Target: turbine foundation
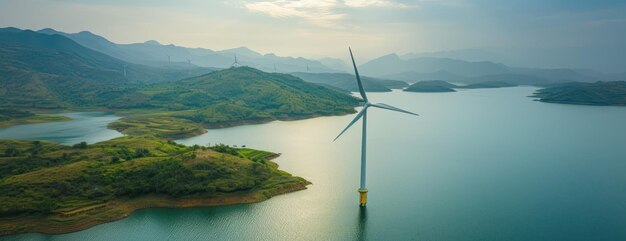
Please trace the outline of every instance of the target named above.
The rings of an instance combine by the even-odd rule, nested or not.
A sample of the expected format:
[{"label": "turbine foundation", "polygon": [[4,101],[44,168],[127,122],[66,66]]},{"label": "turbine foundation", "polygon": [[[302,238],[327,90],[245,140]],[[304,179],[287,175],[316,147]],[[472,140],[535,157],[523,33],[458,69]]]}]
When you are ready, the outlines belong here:
[{"label": "turbine foundation", "polygon": [[360,204],[358,204],[362,207],[365,207],[367,202],[367,196],[368,190],[366,189],[358,189],[358,191],[360,194]]}]

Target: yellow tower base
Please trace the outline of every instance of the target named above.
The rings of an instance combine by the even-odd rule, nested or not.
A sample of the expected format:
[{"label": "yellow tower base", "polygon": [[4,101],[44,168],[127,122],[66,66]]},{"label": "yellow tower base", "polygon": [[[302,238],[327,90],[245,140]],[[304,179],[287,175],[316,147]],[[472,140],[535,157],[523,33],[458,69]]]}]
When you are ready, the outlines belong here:
[{"label": "yellow tower base", "polygon": [[360,194],[360,206],[365,207],[367,202],[367,196],[368,190],[366,189],[359,189],[358,191]]}]

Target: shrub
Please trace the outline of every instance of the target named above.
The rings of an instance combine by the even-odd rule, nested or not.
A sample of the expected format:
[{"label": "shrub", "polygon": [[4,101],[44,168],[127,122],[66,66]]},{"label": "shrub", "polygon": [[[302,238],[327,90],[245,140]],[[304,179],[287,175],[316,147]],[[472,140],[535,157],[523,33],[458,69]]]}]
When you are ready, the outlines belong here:
[{"label": "shrub", "polygon": [[73,148],[82,149],[86,149],[87,147],[87,143],[83,141],[84,142],[81,142],[77,144],[73,145]]}]

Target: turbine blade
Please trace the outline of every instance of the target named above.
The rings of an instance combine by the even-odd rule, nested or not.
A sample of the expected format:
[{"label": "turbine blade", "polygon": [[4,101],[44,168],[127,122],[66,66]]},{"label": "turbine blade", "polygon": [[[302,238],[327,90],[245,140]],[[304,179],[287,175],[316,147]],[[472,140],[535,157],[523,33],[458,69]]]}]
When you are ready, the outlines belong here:
[{"label": "turbine blade", "polygon": [[367,104],[368,100],[362,84],[355,61],[350,47],[349,46],[349,50],[355,73],[356,79],[357,79],[357,83],[361,97]]},{"label": "turbine blade", "polygon": [[361,118],[366,111],[367,110],[367,106],[365,106],[355,117],[348,125],[347,127],[343,129],[343,130],[333,141],[337,140],[341,135],[345,132],[357,121]]},{"label": "turbine blade", "polygon": [[384,109],[400,112],[417,116],[419,116],[419,115],[412,112],[411,112],[395,107],[382,103],[378,103],[376,104],[370,104],[370,106],[371,106]]}]

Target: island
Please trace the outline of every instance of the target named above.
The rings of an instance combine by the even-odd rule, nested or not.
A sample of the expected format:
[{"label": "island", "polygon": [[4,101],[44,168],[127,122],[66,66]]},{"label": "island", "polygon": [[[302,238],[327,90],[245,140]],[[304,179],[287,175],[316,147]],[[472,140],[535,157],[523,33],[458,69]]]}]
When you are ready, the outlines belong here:
[{"label": "island", "polygon": [[488,81],[471,84],[462,86],[449,83],[445,81],[439,80],[430,80],[428,81],[422,81],[415,83],[404,89],[404,91],[411,92],[455,92],[455,89],[473,89],[492,88],[513,87],[517,85],[504,81]]},{"label": "island", "polygon": [[411,92],[455,92],[454,88],[457,88],[457,86],[453,84],[440,80],[432,80],[428,81],[422,81],[415,83],[404,89],[404,91]]},{"label": "island", "polygon": [[611,81],[607,82],[603,81],[599,81],[594,83],[585,83],[575,82],[560,84],[538,90],[530,97],[538,98],[538,101],[552,103],[583,105],[616,106],[626,106],[626,81]]},{"label": "island", "polygon": [[34,232],[54,234],[77,231],[102,223],[120,219],[139,209],[155,207],[178,207],[209,206],[258,202],[280,194],[305,189],[310,183],[302,178],[293,176],[278,169],[278,165],[270,160],[279,154],[246,148],[237,148],[221,144],[213,146],[186,146],[152,137],[127,136],[91,145],[80,143],[70,147],[46,141],[32,141],[0,140],[0,235]]},{"label": "island", "polygon": [[518,85],[514,84],[504,81],[486,81],[484,82],[476,83],[463,86],[457,86],[457,88],[470,89],[474,89],[491,88],[495,88],[514,87]]}]

